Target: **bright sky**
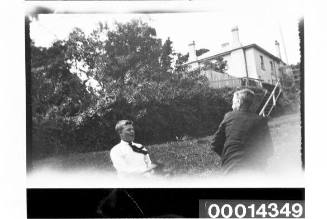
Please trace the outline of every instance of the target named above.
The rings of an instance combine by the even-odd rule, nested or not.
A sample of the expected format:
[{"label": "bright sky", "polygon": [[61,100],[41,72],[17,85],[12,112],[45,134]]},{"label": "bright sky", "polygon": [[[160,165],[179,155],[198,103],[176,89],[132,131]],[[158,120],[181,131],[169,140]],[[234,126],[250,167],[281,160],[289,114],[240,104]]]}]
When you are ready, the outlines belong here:
[{"label": "bright sky", "polygon": [[[91,13],[86,9],[79,10],[77,14],[62,14],[63,8],[55,8],[58,14],[40,15],[38,21],[34,20],[31,24],[31,38],[35,41],[37,46],[48,46],[56,39],[65,39],[74,27],[78,27],[89,34],[99,21],[106,22],[110,25],[115,21],[122,22],[126,22],[134,18],[140,18],[147,22],[157,30],[157,36],[165,40],[168,36],[172,40],[174,49],[176,51],[184,54],[188,52],[188,44],[194,40],[196,44],[196,49],[207,48],[212,52],[216,51],[218,52],[222,43],[231,42],[232,38],[231,29],[235,26],[239,27],[240,42],[244,45],[255,43],[262,47],[271,53],[275,55],[275,40],[279,40],[281,47],[282,59],[286,62],[285,50],[287,55],[288,63],[295,64],[300,61],[298,30],[298,20],[303,17],[302,6],[298,0],[295,5],[293,1],[283,1],[273,1],[262,4],[257,1],[247,1],[247,5],[239,1],[233,1],[233,3],[228,3],[223,1],[217,4],[207,1],[201,4],[201,8],[195,6],[182,10],[181,5],[172,3],[164,6],[157,4],[153,4],[151,8],[141,6],[135,3],[134,8],[129,4],[130,7],[124,10],[121,9],[117,11],[101,9],[103,10],[94,10],[98,13]],[[159,10],[166,13],[152,13]],[[121,3],[117,2],[115,4],[122,7]],[[134,13],[140,11],[148,13]],[[76,12],[76,8],[70,11]],[[236,7],[236,2],[239,7]],[[171,9],[175,6],[174,10]]]}]

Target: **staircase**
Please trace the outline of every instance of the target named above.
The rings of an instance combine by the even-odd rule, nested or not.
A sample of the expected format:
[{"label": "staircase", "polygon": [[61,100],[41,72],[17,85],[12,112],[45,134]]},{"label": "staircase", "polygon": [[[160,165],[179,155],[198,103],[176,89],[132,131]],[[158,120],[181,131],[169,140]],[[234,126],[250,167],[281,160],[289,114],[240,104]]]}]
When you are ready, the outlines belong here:
[{"label": "staircase", "polygon": [[266,91],[261,103],[258,108],[257,112],[260,116],[267,117],[269,116],[273,109],[276,105],[278,99],[282,92],[280,81],[277,81],[276,85],[275,86],[268,84],[263,84],[262,86]]}]

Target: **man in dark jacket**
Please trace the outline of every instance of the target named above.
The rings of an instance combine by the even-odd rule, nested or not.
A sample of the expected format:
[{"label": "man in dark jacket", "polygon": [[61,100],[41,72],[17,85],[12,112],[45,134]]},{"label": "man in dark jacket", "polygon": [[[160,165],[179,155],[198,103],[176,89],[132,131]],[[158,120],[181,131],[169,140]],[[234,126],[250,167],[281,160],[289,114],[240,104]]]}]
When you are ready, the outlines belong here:
[{"label": "man in dark jacket", "polygon": [[254,100],[254,93],[249,89],[244,89],[234,93],[232,111],[226,114],[217,131],[214,136],[213,143],[212,141],[213,150],[221,156],[222,168],[224,173],[237,173],[245,170],[250,171],[262,171],[266,167],[268,158],[272,155],[273,151],[272,142],[266,119],[250,111],[251,106]]}]

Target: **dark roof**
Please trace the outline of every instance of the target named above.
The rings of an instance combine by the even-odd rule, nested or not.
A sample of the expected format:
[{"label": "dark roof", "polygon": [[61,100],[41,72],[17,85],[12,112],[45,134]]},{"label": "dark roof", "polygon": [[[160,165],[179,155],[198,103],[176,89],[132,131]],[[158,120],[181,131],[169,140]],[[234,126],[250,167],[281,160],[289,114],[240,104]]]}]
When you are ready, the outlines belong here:
[{"label": "dark roof", "polygon": [[249,45],[248,45],[240,47],[230,50],[214,55],[204,58],[194,61],[186,63],[186,64],[190,64],[198,62],[200,62],[212,59],[218,57],[222,56],[227,55],[236,50],[241,49],[245,50],[247,49],[254,48],[258,50],[271,58],[281,62],[285,64],[281,59],[273,55],[261,47],[256,44],[251,44]]}]

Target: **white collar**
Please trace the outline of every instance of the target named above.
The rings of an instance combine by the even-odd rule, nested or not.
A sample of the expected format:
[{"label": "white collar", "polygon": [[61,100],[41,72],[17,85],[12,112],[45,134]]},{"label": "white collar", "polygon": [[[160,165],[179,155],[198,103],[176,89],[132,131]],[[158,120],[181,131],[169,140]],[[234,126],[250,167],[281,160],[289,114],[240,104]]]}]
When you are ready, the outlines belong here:
[{"label": "white collar", "polygon": [[[126,144],[128,144],[129,146],[129,142],[122,140],[121,139],[121,143]],[[134,143],[132,140],[131,144],[133,145]]]},{"label": "white collar", "polygon": [[[136,143],[133,141],[132,140],[131,144],[136,147],[139,148],[143,148],[141,147],[145,148],[140,144]],[[130,145],[127,141],[121,140],[120,144],[124,144],[130,146]]]}]

